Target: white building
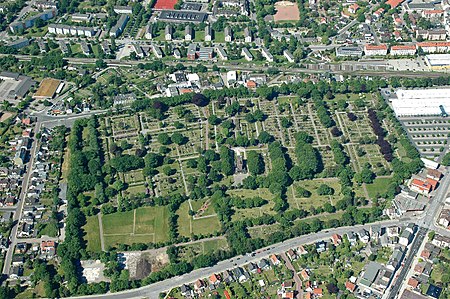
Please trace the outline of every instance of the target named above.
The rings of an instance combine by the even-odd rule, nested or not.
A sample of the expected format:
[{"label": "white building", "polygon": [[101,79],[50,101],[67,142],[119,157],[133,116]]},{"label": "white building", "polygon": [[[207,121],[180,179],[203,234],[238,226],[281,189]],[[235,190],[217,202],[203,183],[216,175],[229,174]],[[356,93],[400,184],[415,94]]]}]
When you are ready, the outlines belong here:
[{"label": "white building", "polygon": [[431,54],[425,56],[425,62],[429,68],[433,70],[444,69],[450,68],[450,54]]},{"label": "white building", "polygon": [[269,62],[273,62],[274,60],[273,56],[266,47],[262,47],[261,49],[261,53],[264,58]]},{"label": "white building", "polygon": [[247,26],[244,30],[244,35],[246,44],[247,43],[251,43],[252,41],[252,34],[249,28]]},{"label": "white building", "polygon": [[399,45],[395,46],[392,46],[390,50],[390,54],[394,56],[402,56],[415,55],[416,51],[416,49],[415,45]]},{"label": "white building", "polygon": [[295,59],[291,52],[289,50],[285,50],[284,49],[283,54],[285,57],[290,63],[294,63],[295,61]]},{"label": "white building", "polygon": [[383,44],[381,45],[365,45],[364,48],[364,52],[366,56],[383,56],[387,55],[388,48],[387,45]]},{"label": "white building", "polygon": [[205,29],[205,35],[204,40],[207,42],[212,41],[212,30],[210,26],[206,26]]},{"label": "white building", "polygon": [[130,6],[115,6],[113,9],[115,13],[120,14],[132,14],[132,7]]},{"label": "white building", "polygon": [[396,97],[391,99],[392,106],[396,116],[407,116],[430,115],[440,115],[443,111],[450,112],[450,97],[448,96],[450,93],[450,88],[434,88],[432,89],[418,89],[410,90],[398,89],[396,92]]},{"label": "white building", "polygon": [[243,48],[241,54],[247,61],[251,61],[253,60],[253,56],[250,51],[246,48]]}]

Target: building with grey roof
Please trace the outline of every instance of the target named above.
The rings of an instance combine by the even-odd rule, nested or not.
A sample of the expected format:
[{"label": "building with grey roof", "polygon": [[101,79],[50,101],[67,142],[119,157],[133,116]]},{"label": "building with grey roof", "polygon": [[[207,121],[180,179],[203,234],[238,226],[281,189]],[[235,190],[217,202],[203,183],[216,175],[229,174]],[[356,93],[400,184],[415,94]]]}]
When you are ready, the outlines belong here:
[{"label": "building with grey roof", "polygon": [[224,32],[225,38],[225,42],[231,42],[233,37],[232,35],[232,31],[230,27],[226,26],[228,27],[225,27]]},{"label": "building with grey roof", "polygon": [[125,14],[122,14],[116,24],[116,25],[111,28],[110,32],[110,36],[113,37],[118,37],[122,33],[125,28],[126,25],[129,20],[129,16]]},{"label": "building with grey roof", "polygon": [[363,51],[361,47],[357,46],[342,46],[344,47],[340,47],[336,48],[336,56],[339,57],[348,57],[352,56],[356,57],[360,57],[363,55]]},{"label": "building with grey roof", "polygon": [[207,25],[205,28],[205,36],[204,40],[207,41],[212,41],[212,30],[211,26]]},{"label": "building with grey roof", "polygon": [[165,22],[186,23],[192,22],[193,23],[201,23],[207,20],[207,14],[202,12],[189,11],[167,10],[163,10],[159,16],[159,20]]},{"label": "building with grey roof", "polygon": [[170,24],[166,25],[165,30],[165,40],[169,41],[172,40],[173,34],[173,28]]},{"label": "building with grey roof", "polygon": [[245,57],[244,58],[248,61],[252,61],[253,60],[253,56],[249,50],[248,49],[244,47],[243,49],[242,47],[241,55]]},{"label": "building with grey roof", "polygon": [[370,261],[368,265],[367,265],[363,275],[359,283],[367,287],[370,287],[375,280],[379,272],[382,268],[382,265],[378,263],[371,261]]},{"label": "building with grey roof", "polygon": [[193,28],[189,25],[188,24],[185,28],[185,35],[184,39],[187,41],[191,41],[193,38],[194,32]]},{"label": "building with grey roof", "polygon": [[218,45],[216,47],[216,51],[219,57],[223,60],[228,60],[228,56],[226,52],[223,48],[222,46]]}]

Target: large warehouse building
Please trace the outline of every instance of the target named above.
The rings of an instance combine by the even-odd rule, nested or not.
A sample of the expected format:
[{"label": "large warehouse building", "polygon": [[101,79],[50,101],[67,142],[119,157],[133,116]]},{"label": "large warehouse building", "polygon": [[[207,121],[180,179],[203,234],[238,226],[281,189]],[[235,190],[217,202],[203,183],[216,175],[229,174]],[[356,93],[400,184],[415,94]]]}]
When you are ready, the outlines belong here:
[{"label": "large warehouse building", "polygon": [[396,91],[396,96],[389,99],[391,103],[396,116],[409,116],[432,115],[443,115],[450,112],[450,88],[438,88],[434,89],[420,89],[408,90],[400,89]]}]

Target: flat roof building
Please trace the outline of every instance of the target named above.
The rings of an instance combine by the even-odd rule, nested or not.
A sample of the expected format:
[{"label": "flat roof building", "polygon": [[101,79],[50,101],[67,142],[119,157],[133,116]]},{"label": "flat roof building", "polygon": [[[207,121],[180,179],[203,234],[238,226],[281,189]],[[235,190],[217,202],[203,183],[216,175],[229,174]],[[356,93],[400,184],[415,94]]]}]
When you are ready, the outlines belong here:
[{"label": "flat roof building", "polygon": [[443,109],[448,112],[450,109],[450,98],[448,95],[450,92],[450,88],[433,88],[431,89],[411,89],[413,90],[398,89],[395,94],[396,96],[390,99],[394,111],[397,116],[409,116],[432,115],[441,115]]},{"label": "flat roof building", "polygon": [[207,14],[202,12],[187,11],[167,10],[163,10],[160,15],[159,18],[160,21],[168,22],[185,23],[189,22],[196,23],[200,23],[204,22],[207,18]]}]

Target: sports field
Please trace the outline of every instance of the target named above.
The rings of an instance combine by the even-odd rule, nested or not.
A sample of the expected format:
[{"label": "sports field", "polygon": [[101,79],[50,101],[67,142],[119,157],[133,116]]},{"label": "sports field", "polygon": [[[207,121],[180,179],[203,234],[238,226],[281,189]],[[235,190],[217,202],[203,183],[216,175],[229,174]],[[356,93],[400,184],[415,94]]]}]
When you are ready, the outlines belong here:
[{"label": "sports field", "polygon": [[275,13],[274,18],[275,22],[284,21],[298,21],[300,18],[300,14],[297,3],[288,1],[282,1],[275,3],[276,15]]}]

